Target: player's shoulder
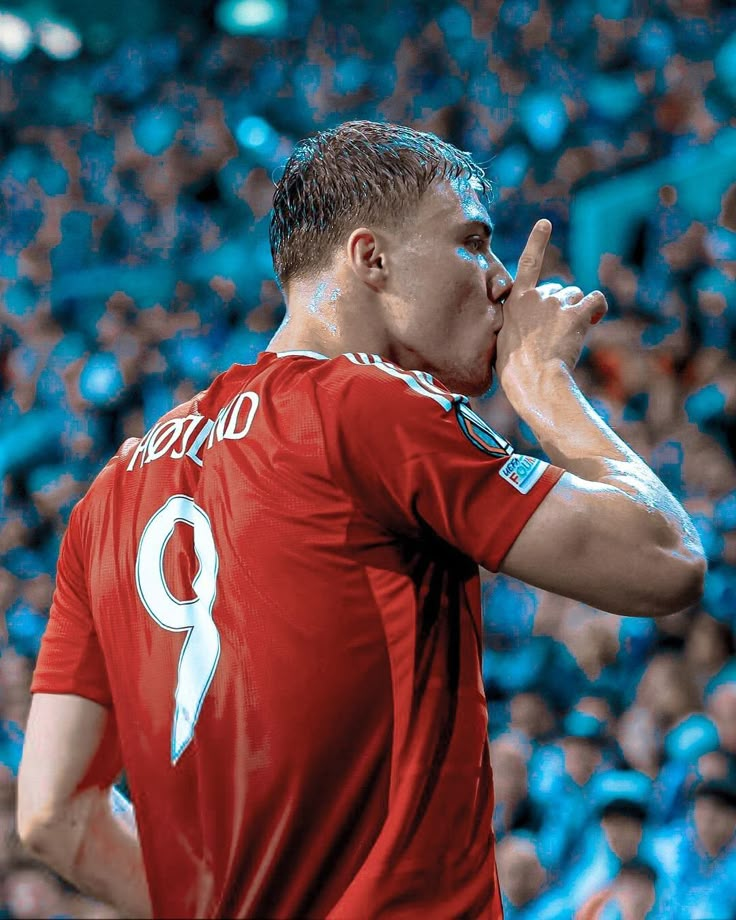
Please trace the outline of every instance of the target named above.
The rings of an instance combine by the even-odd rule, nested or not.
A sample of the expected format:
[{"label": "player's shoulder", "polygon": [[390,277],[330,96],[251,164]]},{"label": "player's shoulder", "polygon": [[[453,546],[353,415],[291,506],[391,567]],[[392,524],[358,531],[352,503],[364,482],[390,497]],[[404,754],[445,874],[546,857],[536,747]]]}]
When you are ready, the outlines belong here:
[{"label": "player's shoulder", "polygon": [[207,391],[202,391],[190,399],[176,406],[162,416],[145,432],[138,436],[129,437],[125,440],[98,473],[84,497],[79,503],[81,513],[87,512],[98,503],[107,503],[111,491],[121,487],[120,478],[127,468],[131,460],[148,434],[169,422],[184,419],[198,414],[200,403]]},{"label": "player's shoulder", "polygon": [[204,390],[188,400],[176,406],[162,416],[143,434],[127,438],[100,473],[101,478],[107,471],[113,476],[119,467],[126,468],[131,458],[149,433],[159,429],[170,422],[177,422],[181,427],[181,420],[200,415],[200,406],[208,391]]},{"label": "player's shoulder", "polygon": [[365,400],[369,405],[383,410],[388,406],[401,404],[401,412],[406,411],[406,405],[413,406],[420,412],[423,405],[428,409],[438,407],[445,412],[450,412],[456,405],[468,403],[467,397],[450,391],[443,383],[426,371],[403,367],[376,354],[349,352],[328,361],[319,381],[320,386],[338,398],[342,404]]},{"label": "player's shoulder", "polygon": [[263,356],[262,377],[253,381],[255,385],[269,388],[269,398],[278,400],[286,391],[291,407],[303,411],[303,402],[315,398],[333,397],[341,407],[363,399],[374,407],[384,400],[393,401],[406,399],[428,401],[448,412],[458,403],[468,403],[467,397],[450,391],[442,382],[425,371],[403,367],[380,355],[361,352],[347,352],[333,357],[307,350],[292,350],[278,353],[265,352],[259,359]]},{"label": "player's shoulder", "polygon": [[494,431],[482,417],[475,412],[467,396],[452,391],[438,379],[426,371],[405,368],[378,355],[365,353],[347,353],[328,362],[332,367],[320,383],[332,392],[339,427],[372,429],[372,423],[380,423],[384,428],[399,427],[412,432],[417,438],[456,437],[458,432],[483,453],[498,457],[510,456],[514,450],[507,440]]}]

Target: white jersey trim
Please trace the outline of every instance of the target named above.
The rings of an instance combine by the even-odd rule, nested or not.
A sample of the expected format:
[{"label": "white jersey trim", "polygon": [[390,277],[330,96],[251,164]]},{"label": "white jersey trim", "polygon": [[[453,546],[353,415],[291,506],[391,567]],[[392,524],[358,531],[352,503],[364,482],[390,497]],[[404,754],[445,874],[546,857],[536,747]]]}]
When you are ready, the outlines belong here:
[{"label": "white jersey trim", "polygon": [[415,371],[406,371],[384,361],[380,356],[374,355],[369,356],[365,353],[346,353],[345,355],[353,364],[364,364],[375,368],[397,379],[403,380],[414,392],[432,399],[440,405],[444,410],[450,412],[455,402],[464,398],[452,393],[452,399],[442,390],[431,382],[428,375]]},{"label": "white jersey trim", "polygon": [[289,351],[273,353],[278,357],[290,356],[295,355],[308,356],[316,359],[325,360],[329,360],[329,357],[317,352],[305,350],[291,350]]},{"label": "white jersey trim", "polygon": [[[468,399],[460,394],[452,394],[448,397],[447,392],[435,384],[432,378],[428,373],[420,371],[407,371],[385,361],[380,355],[363,353],[345,353],[342,355],[355,364],[372,366],[385,373],[397,379],[403,380],[412,390],[435,401],[446,411],[450,411],[455,403],[467,403]],[[275,352],[277,357],[297,355],[306,356],[321,360],[329,360],[328,356],[314,351],[304,350],[291,350],[283,352]]]}]

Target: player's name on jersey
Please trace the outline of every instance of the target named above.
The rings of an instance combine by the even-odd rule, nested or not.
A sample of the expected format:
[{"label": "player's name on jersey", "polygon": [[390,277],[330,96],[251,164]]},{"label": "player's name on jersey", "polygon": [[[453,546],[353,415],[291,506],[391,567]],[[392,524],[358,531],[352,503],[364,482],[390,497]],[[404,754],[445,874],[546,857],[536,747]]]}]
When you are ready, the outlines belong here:
[{"label": "player's name on jersey", "polygon": [[127,472],[166,456],[177,460],[187,457],[198,465],[203,466],[203,453],[215,444],[225,440],[239,440],[247,436],[259,405],[259,395],[248,391],[239,395],[222,408],[214,420],[199,414],[192,414],[182,417],[170,418],[157,424],[147,432],[136,447],[127,468]]}]

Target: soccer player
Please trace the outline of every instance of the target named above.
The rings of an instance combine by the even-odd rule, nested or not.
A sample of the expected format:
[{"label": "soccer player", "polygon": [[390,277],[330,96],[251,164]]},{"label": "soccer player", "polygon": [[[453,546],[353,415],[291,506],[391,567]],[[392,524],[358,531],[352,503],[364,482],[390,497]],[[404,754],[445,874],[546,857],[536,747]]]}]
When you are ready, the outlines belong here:
[{"label": "soccer player", "polygon": [[[19,787],[19,830],[29,849],[80,888],[134,916],[188,917],[501,918],[492,828],[493,795],[481,661],[480,565],[619,614],[661,616],[686,607],[700,596],[705,565],[699,540],[685,512],[647,466],[595,414],[572,380],[587,329],[607,309],[602,293],[538,283],[551,225],[541,220],[532,230],[513,281],[493,252],[483,173],[466,155],[433,136],[392,125],[353,121],[299,144],[274,195],[271,249],[288,308],[285,322],[253,366],[234,365],[191,401],[171,411],[142,438],[126,441],[73,511],[59,558],[56,592],[37,667]],[[468,397],[488,390],[494,368],[508,399],[534,432],[553,463],[519,455],[470,408]],[[132,831],[110,806],[109,789],[124,766],[138,822]]]}]

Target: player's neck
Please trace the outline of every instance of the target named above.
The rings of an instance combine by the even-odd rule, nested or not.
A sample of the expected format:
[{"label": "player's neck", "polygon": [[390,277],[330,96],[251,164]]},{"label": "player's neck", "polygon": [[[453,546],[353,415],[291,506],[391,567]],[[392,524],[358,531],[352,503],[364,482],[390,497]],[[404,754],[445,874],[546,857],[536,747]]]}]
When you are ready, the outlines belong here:
[{"label": "player's neck", "polygon": [[326,284],[320,286],[307,298],[289,298],[289,306],[287,314],[268,346],[267,351],[279,352],[300,350],[315,352],[330,358],[350,352],[364,352],[376,354],[384,354],[388,346],[387,334],[380,321],[380,311],[368,304],[358,305],[344,302],[345,295],[337,288],[330,290]]},{"label": "player's neck", "polygon": [[359,341],[352,337],[348,339],[339,336],[327,338],[307,331],[300,333],[289,331],[286,335],[280,328],[269,343],[266,350],[272,352],[280,353],[292,351],[306,351],[316,353],[329,358],[351,352],[366,352],[374,354],[382,354],[384,349],[373,347],[370,340],[363,338]]}]

